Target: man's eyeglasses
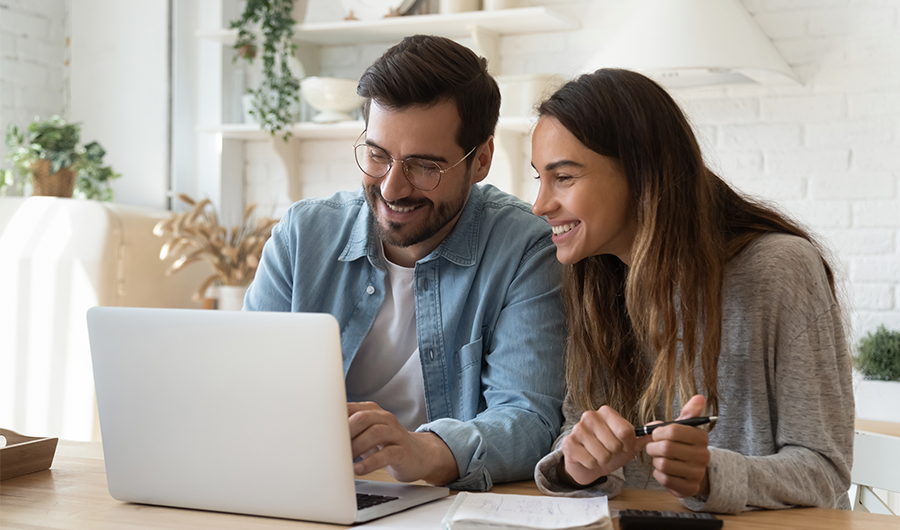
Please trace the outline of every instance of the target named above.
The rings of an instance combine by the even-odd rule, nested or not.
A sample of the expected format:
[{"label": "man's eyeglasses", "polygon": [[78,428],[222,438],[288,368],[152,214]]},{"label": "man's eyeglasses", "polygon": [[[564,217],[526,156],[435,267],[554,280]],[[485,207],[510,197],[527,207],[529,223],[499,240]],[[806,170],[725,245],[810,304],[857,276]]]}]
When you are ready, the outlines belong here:
[{"label": "man's eyeglasses", "polygon": [[[423,191],[432,191],[439,185],[441,177],[444,173],[456,167],[472,154],[478,146],[474,146],[461,160],[444,170],[434,161],[413,157],[402,160],[402,167],[404,175],[411,185]],[[387,154],[383,149],[364,143],[355,143],[353,147],[356,161],[360,169],[367,175],[373,178],[382,178],[389,173],[394,163],[398,161]],[[366,131],[362,132],[356,142],[360,140]]]}]

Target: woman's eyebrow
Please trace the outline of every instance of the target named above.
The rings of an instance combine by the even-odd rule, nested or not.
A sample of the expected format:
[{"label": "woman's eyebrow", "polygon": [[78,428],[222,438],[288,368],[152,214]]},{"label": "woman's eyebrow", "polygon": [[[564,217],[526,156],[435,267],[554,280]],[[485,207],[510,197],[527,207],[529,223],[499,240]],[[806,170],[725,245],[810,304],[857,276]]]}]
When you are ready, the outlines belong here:
[{"label": "woman's eyebrow", "polygon": [[585,166],[578,162],[572,160],[564,159],[549,163],[544,167],[545,171],[551,171],[563,167],[573,166],[574,167],[582,168]]}]

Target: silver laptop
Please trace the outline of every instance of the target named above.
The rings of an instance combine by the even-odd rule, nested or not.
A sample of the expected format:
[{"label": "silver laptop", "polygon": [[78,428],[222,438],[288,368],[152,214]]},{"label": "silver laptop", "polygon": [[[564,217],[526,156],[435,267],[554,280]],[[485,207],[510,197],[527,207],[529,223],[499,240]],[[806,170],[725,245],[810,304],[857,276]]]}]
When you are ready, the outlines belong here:
[{"label": "silver laptop", "polygon": [[[343,524],[370,520],[449,495],[447,488],[354,480],[338,324],[330,314],[278,313],[96,307],[87,312],[93,367],[109,493],[121,501]],[[374,506],[358,509],[358,499]]]}]

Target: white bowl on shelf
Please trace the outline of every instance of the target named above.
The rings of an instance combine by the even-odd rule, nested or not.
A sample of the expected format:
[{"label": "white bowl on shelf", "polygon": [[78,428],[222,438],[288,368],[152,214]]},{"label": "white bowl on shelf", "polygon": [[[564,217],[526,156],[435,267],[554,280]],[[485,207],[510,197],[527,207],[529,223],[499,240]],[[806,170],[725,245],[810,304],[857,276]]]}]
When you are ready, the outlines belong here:
[{"label": "white bowl on shelf", "polygon": [[354,120],[349,113],[362,105],[364,99],[356,94],[358,82],[354,80],[326,77],[307,77],[301,81],[301,94],[308,104],[318,111],[312,121],[316,123],[329,123]]}]

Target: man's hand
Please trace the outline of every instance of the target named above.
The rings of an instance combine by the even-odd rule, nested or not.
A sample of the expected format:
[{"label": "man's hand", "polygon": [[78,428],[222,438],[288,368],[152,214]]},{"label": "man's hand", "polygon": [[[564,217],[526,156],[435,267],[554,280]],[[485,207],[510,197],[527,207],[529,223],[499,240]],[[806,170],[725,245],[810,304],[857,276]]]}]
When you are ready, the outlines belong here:
[{"label": "man's hand", "polygon": [[354,464],[354,472],[358,475],[364,475],[385,467],[393,478],[402,482],[409,482],[423,480],[433,484],[443,485],[457,479],[459,474],[456,460],[449,448],[442,439],[433,433],[425,432],[421,433],[411,432],[402,427],[394,415],[386,411],[373,402],[348,403],[348,411],[353,459],[364,457]]},{"label": "man's hand", "polygon": [[561,444],[564,465],[563,472],[577,484],[586,485],[622,467],[644,448],[649,440],[639,439],[635,434],[634,426],[623,418],[614,410],[606,405],[595,411],[585,411],[579,421]]},{"label": "man's hand", "polygon": [[[644,438],[652,438],[652,442],[646,445],[647,454],[652,458],[654,469],[653,475],[656,480],[675,496],[681,498],[709,494],[708,464],[710,459],[710,453],[708,449],[708,434],[704,430],[690,426],[672,424],[655,429],[651,435]],[[677,419],[683,419],[700,416],[703,412],[705,405],[705,397],[696,394],[686,403]]]}]

